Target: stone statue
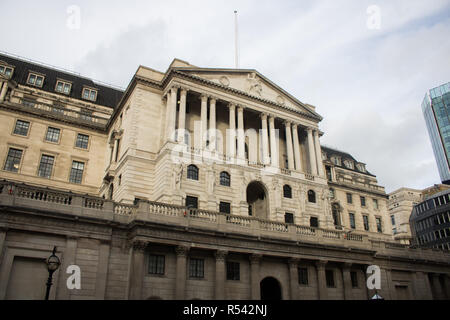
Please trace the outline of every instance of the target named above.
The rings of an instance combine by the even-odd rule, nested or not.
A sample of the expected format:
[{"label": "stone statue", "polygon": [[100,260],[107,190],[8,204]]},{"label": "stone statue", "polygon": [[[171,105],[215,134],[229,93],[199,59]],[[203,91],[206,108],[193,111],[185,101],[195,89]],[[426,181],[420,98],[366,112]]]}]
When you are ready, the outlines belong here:
[{"label": "stone statue", "polygon": [[176,164],[173,171],[174,179],[174,189],[180,190],[181,186],[182,174],[183,170],[183,166],[181,163],[177,165]]},{"label": "stone statue", "polygon": [[208,193],[213,195],[216,182],[215,180],[216,180],[215,164],[214,163],[209,171],[208,169]]}]

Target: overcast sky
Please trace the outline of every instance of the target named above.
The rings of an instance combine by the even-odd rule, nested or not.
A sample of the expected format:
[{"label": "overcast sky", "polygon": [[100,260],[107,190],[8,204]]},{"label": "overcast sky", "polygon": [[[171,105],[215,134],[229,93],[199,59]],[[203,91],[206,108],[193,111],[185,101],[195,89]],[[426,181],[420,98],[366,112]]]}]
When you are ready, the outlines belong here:
[{"label": "overcast sky", "polygon": [[362,1],[298,1],[122,1],[20,1],[2,0],[0,4],[3,26],[0,50],[79,72],[83,75],[126,88],[138,66],[143,65],[162,71],[166,70],[173,58],[179,58],[201,67],[215,67],[234,68],[234,10],[238,10],[239,28],[240,68],[254,68],[303,102],[313,104],[324,118],[319,127],[326,133],[321,139],[322,143],[350,153],[359,161],[366,163],[368,170],[376,175],[380,184],[389,192],[401,187],[424,188],[440,181],[430,142],[420,106],[426,90],[450,81],[450,0]]}]

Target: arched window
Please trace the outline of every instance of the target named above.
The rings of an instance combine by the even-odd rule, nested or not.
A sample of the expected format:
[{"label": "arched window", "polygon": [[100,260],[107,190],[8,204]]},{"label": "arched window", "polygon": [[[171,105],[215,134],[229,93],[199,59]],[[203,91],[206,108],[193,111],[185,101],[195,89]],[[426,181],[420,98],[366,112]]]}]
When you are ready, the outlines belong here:
[{"label": "arched window", "polygon": [[285,198],[292,198],[292,190],[290,186],[288,185],[284,185],[283,188],[283,194]]},{"label": "arched window", "polygon": [[220,185],[225,186],[230,186],[230,174],[227,172],[224,171],[220,173]]},{"label": "arched window", "polygon": [[316,196],[314,191],[313,190],[309,190],[308,193],[308,202],[315,203],[316,201]]},{"label": "arched window", "polygon": [[198,168],[194,165],[189,165],[187,168],[187,178],[193,180],[198,180],[198,172],[199,172]]}]

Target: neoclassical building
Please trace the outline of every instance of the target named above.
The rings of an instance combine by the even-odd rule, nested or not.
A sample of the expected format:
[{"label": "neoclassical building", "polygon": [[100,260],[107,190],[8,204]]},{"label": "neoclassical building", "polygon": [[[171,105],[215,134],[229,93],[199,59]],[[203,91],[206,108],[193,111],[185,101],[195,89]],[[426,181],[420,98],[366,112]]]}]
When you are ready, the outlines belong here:
[{"label": "neoclassical building", "polygon": [[[378,265],[381,269],[381,289],[377,291],[386,299],[444,299],[449,297],[450,255],[446,252],[429,249],[414,249],[394,241],[387,209],[387,194],[366,167],[347,153],[320,145],[320,117],[314,106],[301,102],[255,70],[200,68],[176,58],[164,73],[140,65],[125,91],[64,71],[5,55],[0,55],[0,116],[3,129],[0,135],[0,154],[2,159],[0,205],[0,299],[42,298],[47,273],[43,262],[55,245],[62,264],[56,275],[52,298],[63,299],[366,299],[375,294],[365,286],[367,265]],[[81,268],[81,289],[67,289],[67,266],[76,264]]]}]

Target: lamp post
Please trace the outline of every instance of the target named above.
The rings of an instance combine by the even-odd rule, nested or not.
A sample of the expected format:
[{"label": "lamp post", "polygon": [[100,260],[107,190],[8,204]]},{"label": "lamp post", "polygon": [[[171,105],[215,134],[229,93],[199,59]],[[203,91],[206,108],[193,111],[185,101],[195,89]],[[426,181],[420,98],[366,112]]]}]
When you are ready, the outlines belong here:
[{"label": "lamp post", "polygon": [[47,266],[49,274],[49,276],[46,285],[47,286],[45,300],[48,300],[49,298],[50,289],[52,285],[52,277],[54,272],[59,268],[60,264],[60,260],[56,255],[56,246],[55,246],[52,253],[46,261]]}]

